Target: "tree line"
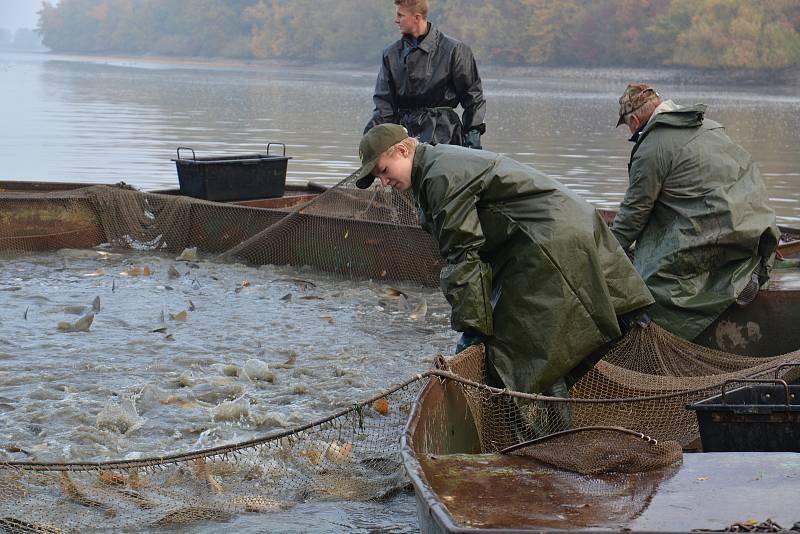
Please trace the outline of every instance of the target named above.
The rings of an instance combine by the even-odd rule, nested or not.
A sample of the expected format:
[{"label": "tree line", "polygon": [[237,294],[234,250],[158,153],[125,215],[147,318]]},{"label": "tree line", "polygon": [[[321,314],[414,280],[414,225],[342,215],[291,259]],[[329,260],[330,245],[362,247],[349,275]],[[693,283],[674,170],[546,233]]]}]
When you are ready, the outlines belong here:
[{"label": "tree line", "polygon": [[[470,44],[480,64],[607,66],[686,66],[708,68],[782,69],[800,65],[800,1],[788,0],[431,0],[430,20],[451,35]],[[63,0],[55,5],[45,0],[39,13],[39,30],[44,44],[55,51],[93,53],[123,53],[261,59],[269,58],[373,63],[387,44],[398,37],[393,21],[394,5],[389,0]]]}]

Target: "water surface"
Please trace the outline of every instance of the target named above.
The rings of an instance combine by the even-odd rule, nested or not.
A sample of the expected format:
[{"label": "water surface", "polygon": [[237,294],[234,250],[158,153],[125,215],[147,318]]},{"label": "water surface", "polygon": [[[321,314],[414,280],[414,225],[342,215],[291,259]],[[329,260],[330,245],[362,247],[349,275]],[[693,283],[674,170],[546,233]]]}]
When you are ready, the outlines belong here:
[{"label": "water surface", "polygon": [[[0,111],[4,120],[0,135],[0,179],[67,181],[102,183],[123,181],[148,190],[177,186],[173,157],[178,146],[192,146],[200,156],[264,151],[268,142],[284,142],[291,157],[288,174],[289,181],[334,183],[356,169],[356,149],[363,127],[372,113],[372,95],[377,67],[193,62],[174,60],[75,57],[46,54],[0,54],[0,86],[4,88]],[[618,95],[630,81],[647,81],[656,85],[663,96],[684,104],[702,102],[709,106],[708,116],[725,124],[732,138],[745,147],[759,163],[767,180],[771,202],[783,223],[800,219],[800,86],[775,83],[739,85],[720,81],[720,77],[682,70],[538,69],[507,69],[480,64],[488,106],[484,147],[507,154],[558,178],[599,206],[618,206],[627,182],[626,166],[630,148],[624,128],[615,129]]]}]

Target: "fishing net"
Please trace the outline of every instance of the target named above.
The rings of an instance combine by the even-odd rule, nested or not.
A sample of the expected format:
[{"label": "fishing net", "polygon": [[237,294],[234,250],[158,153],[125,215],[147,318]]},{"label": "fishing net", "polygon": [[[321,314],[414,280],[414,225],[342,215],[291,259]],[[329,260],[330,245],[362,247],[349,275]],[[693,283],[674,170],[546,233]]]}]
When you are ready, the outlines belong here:
[{"label": "fishing net", "polygon": [[195,524],[205,521],[228,521],[236,514],[282,512],[307,501],[384,499],[407,486],[397,449],[410,407],[425,382],[420,376],[376,396],[314,423],[259,439],[190,453],[131,461],[115,461],[92,463],[41,464],[32,462],[0,464],[0,526],[9,532],[77,532],[121,529],[149,531],[160,528]]},{"label": "fishing net", "polygon": [[255,265],[284,265],[307,266],[353,279],[369,279],[408,282],[435,287],[443,263],[435,243],[417,224],[417,211],[410,196],[381,189],[361,190],[346,182],[314,198],[299,194],[271,200],[243,202],[239,204],[212,202],[177,195],[140,192],[124,186],[97,186],[48,192],[0,190],[0,251],[13,253],[71,248],[90,248],[104,244],[120,249],[157,251],[178,253],[187,248],[196,248],[199,253],[219,255],[223,259],[242,261]]},{"label": "fishing net", "polygon": [[[645,328],[639,327],[633,329],[611,349],[601,361],[572,387],[567,398],[547,397],[477,386],[487,382],[486,360],[482,354],[466,351],[449,361],[440,360],[438,366],[475,386],[464,393],[479,436],[482,451],[499,451],[515,445],[567,430],[600,425],[630,429],[660,441],[674,441],[686,448],[694,448],[699,435],[696,417],[686,406],[696,401],[718,394],[726,382],[743,378],[778,378],[790,382],[800,377],[800,351],[768,358],[755,358],[730,354],[697,345],[682,339],[652,323]],[[586,460],[586,464],[603,464],[599,454]]]},{"label": "fishing net", "polygon": [[[430,429],[451,419],[473,430],[476,445],[460,452],[493,453],[526,442],[516,453],[571,473],[642,472],[679,461],[680,447],[692,447],[698,437],[697,421],[685,405],[718,393],[727,380],[746,378],[797,379],[800,352],[768,358],[748,358],[709,349],[678,339],[654,324],[633,330],[570,390],[568,398],[545,397],[487,387],[484,350],[475,346],[449,360],[439,358],[435,369],[325,419],[255,440],[164,457],[91,463],[49,464],[22,462],[0,464],[0,527],[10,532],[57,532],[123,529],[144,530],[226,520],[240,513],[281,513],[310,500],[381,499],[407,486],[398,449],[407,419],[432,384],[447,384],[464,404],[427,398]],[[97,186],[48,192],[0,191],[0,250],[7,254],[63,248],[88,248],[103,245],[121,249],[177,253],[191,247],[220,258],[252,263],[309,266],[347,278],[401,281],[436,286],[442,262],[434,241],[418,227],[416,207],[408,196],[378,188],[361,191],[349,179],[312,200],[306,197],[274,199],[269,207],[216,203],[166,194],[144,193],[125,187]],[[412,442],[416,454],[450,452],[444,434],[431,433]]]},{"label": "fishing net", "polygon": [[682,447],[676,440],[660,441],[643,434],[617,427],[603,427],[595,426],[578,428],[556,433],[504,449],[501,453],[521,455],[564,470],[586,475],[594,475],[608,473],[639,473],[667,467],[680,461],[682,457]]}]

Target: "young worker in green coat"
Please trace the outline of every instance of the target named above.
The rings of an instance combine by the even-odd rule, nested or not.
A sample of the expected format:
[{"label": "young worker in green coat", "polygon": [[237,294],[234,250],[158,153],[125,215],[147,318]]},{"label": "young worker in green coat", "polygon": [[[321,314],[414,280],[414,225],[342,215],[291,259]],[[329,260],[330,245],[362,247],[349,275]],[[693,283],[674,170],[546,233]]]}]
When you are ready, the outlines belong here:
[{"label": "young worker in green coat", "polygon": [[611,230],[625,250],[635,244],[635,265],[657,302],[649,312],[655,323],[686,339],[692,340],[734,302],[745,304],[753,299],[759,287],[767,281],[779,239],[774,212],[768,206],[765,185],[757,167],[748,153],[729,138],[720,124],[704,118],[706,105],[678,106],[670,100],[663,102],[655,89],[646,84],[630,84],[620,99],[618,126],[624,123],[629,127],[634,144],[629,165],[629,185]]},{"label": "young worker in green coat", "polygon": [[542,393],[564,379],[577,368],[586,372],[586,358],[622,335],[618,316],[635,313],[654,302],[647,288],[595,209],[560,183],[523,164],[491,152],[450,145],[427,145],[409,137],[404,126],[383,123],[370,130],[359,143],[362,166],[356,174],[356,186],[367,189],[375,178],[401,192],[411,191],[419,207],[422,225],[436,240],[447,265],[441,272],[441,289],[452,307],[451,322],[453,329],[464,333],[459,348],[484,341],[494,384],[523,392]]}]

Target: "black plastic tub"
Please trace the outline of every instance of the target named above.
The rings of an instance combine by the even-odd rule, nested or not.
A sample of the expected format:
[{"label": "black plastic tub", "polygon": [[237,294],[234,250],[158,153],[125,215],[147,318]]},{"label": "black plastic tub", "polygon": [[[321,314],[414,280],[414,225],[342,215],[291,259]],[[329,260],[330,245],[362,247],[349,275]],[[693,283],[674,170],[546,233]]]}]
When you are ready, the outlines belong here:
[{"label": "black plastic tub", "polygon": [[[281,143],[268,143],[266,154],[247,154],[231,156],[218,156],[196,157],[194,149],[180,146],[177,150],[177,158],[172,160],[176,165],[181,195],[215,201],[243,200],[281,197],[284,192],[289,157],[285,156],[285,145]],[[283,147],[282,155],[272,155],[269,150],[274,144]],[[181,151],[191,152],[191,157],[181,157]]]},{"label": "black plastic tub", "polygon": [[[734,380],[724,383],[721,394],[690,404],[687,408],[696,411],[703,450],[709,452],[760,451],[767,452],[800,452],[800,385],[789,386],[782,380]],[[749,384],[732,390],[725,390],[728,384],[745,382]]]}]

